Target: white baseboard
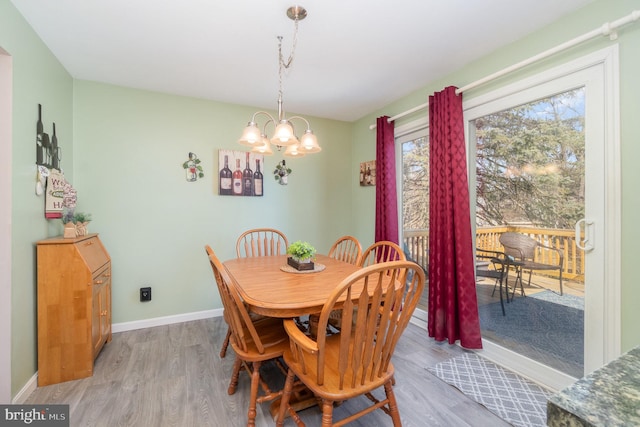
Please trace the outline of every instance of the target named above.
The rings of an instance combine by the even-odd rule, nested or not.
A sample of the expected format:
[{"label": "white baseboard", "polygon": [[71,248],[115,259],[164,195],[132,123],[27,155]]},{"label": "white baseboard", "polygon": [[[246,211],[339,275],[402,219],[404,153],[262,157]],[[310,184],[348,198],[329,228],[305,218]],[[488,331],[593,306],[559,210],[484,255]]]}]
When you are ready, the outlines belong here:
[{"label": "white baseboard", "polygon": [[38,373],[36,372],[27,382],[12,400],[11,404],[22,404],[26,401],[33,391],[35,391],[37,387],[37,383]]},{"label": "white baseboard", "polygon": [[[112,324],[112,332],[115,333],[159,326],[209,318],[218,317],[223,316],[223,308],[210,310],[174,315],[128,322]],[[37,387],[37,383],[38,373],[36,372],[27,382],[12,400],[12,404],[23,404]]]},{"label": "white baseboard", "polygon": [[223,310],[221,307],[220,309],[216,309],[168,316],[146,319],[135,321],[125,322],[112,324],[112,332],[115,333],[153,327],[204,319],[222,316]]}]

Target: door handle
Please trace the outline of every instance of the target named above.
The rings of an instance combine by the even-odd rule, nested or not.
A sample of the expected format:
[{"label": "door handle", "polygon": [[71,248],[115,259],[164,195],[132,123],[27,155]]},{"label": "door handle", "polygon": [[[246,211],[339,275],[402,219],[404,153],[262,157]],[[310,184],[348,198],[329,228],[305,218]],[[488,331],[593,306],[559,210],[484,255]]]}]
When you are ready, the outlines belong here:
[{"label": "door handle", "polygon": [[[575,238],[576,246],[586,252],[592,251],[595,246],[594,238],[593,233],[594,221],[583,218],[576,222],[575,229]],[[581,239],[581,230],[584,225],[584,240]]]}]

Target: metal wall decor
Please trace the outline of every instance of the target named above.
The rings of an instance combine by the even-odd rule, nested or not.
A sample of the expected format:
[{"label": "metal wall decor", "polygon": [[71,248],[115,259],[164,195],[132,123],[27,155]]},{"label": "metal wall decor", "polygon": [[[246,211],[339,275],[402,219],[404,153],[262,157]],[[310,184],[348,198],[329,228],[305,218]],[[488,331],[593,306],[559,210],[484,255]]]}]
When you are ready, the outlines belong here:
[{"label": "metal wall decor", "polygon": [[44,166],[48,168],[60,169],[61,157],[61,148],[58,144],[55,121],[53,124],[53,133],[50,138],[50,135],[44,132],[44,126],[42,120],[42,108],[41,104],[38,104],[38,117],[37,124],[36,147],[36,164],[40,166]]},{"label": "metal wall decor", "polygon": [[186,173],[186,180],[189,182],[196,182],[199,178],[203,178],[204,174],[202,166],[200,165],[201,161],[200,161],[195,153],[191,152],[188,153],[189,159],[183,163],[183,167]]},{"label": "metal wall decor", "polygon": [[277,164],[275,170],[273,171],[275,180],[281,185],[288,185],[288,176],[292,173],[292,169],[286,165],[284,158],[282,161]]}]

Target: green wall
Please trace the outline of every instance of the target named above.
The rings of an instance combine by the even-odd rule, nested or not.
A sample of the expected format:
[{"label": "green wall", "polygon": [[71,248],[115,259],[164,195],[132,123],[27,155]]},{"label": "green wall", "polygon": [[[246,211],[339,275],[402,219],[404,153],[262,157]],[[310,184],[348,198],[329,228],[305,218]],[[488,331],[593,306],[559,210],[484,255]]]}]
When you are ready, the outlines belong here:
[{"label": "green wall", "polygon": [[[464,93],[464,99],[468,100],[545,69],[553,67],[615,43],[619,43],[620,71],[620,118],[622,200],[621,279],[621,298],[622,352],[640,344],[640,311],[636,308],[640,297],[640,288],[637,284],[637,243],[640,239],[640,226],[637,220],[637,213],[640,209],[640,194],[637,190],[640,174],[636,159],[640,158],[640,145],[637,140],[640,133],[640,123],[637,118],[640,113],[640,87],[637,77],[640,73],[640,24],[635,22],[618,30],[618,40],[612,41],[606,37],[600,37],[490,83]],[[375,131],[369,130],[369,126],[375,122],[375,118],[382,115],[393,116],[428,101],[428,96],[450,85],[461,87],[595,29],[607,22],[616,20],[640,8],[640,0],[602,0],[595,2],[575,13],[550,25],[546,28],[511,44],[466,66],[454,73],[436,81],[409,95],[381,109],[370,114],[354,123],[353,166],[365,158],[374,156]],[[375,195],[364,194],[354,194],[353,211],[360,220],[353,225],[361,234],[374,226],[373,212],[368,209],[358,209],[359,206],[374,206]],[[423,111],[403,118],[396,122],[396,128],[428,113]]]},{"label": "green wall", "polygon": [[45,132],[52,134],[52,123],[56,122],[56,132],[64,157],[62,165],[69,176],[73,177],[72,79],[69,75],[8,0],[0,0],[0,46],[12,56],[13,64],[13,128],[12,165],[12,273],[12,336],[11,349],[12,367],[11,389],[14,396],[37,370],[36,336],[35,249],[34,242],[52,235],[55,231],[44,217],[44,196],[35,196],[36,169],[35,162],[35,152],[37,105],[42,103]]},{"label": "green wall", "polygon": [[[257,227],[275,227],[285,232],[290,241],[307,240],[325,253],[337,237],[350,231],[351,212],[350,193],[344,190],[346,184],[357,178],[350,167],[351,124],[337,121],[308,118],[322,148],[322,152],[296,159],[286,159],[293,172],[286,187],[277,184],[272,173],[283,153],[265,157],[265,188],[263,197],[218,196],[218,149],[247,151],[236,142],[256,108],[246,107],[130,89],[85,81],[74,81],[75,186],[78,191],[78,210],[93,213],[89,232],[98,232],[112,258],[113,280],[112,300],[113,322],[118,323],[200,311],[221,307],[203,245],[210,244],[222,260],[235,257],[235,241],[244,230]],[[206,176],[195,182],[187,182],[182,164],[187,160],[189,152],[196,153]],[[139,287],[151,285],[153,300],[147,303],[139,303]]]}]

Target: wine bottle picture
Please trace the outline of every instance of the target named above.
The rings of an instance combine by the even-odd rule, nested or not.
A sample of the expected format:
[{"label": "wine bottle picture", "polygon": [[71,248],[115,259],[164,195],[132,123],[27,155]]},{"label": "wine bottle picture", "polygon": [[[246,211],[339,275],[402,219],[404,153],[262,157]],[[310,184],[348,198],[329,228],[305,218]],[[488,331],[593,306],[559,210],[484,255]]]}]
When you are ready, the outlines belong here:
[{"label": "wine bottle picture", "polygon": [[240,159],[236,159],[236,168],[233,173],[232,178],[232,183],[233,195],[243,195],[243,173],[240,167]]},{"label": "wine bottle picture", "polygon": [[253,176],[253,180],[254,194],[256,196],[263,196],[263,174],[261,173],[260,164],[260,160],[256,158],[256,171]]},{"label": "wine bottle picture", "polygon": [[228,155],[224,155],[224,167],[220,170],[219,177],[219,195],[233,195],[232,186],[232,177],[233,173],[228,166]]},{"label": "wine bottle picture", "polygon": [[245,168],[242,173],[243,189],[243,196],[253,196],[253,172],[250,168],[249,159],[250,161],[250,153],[246,151],[246,161]]}]

